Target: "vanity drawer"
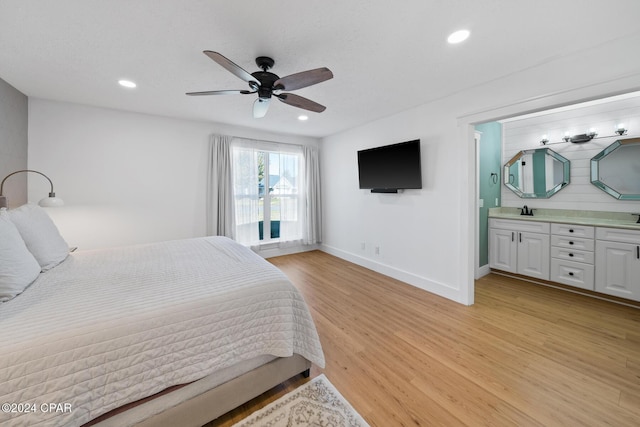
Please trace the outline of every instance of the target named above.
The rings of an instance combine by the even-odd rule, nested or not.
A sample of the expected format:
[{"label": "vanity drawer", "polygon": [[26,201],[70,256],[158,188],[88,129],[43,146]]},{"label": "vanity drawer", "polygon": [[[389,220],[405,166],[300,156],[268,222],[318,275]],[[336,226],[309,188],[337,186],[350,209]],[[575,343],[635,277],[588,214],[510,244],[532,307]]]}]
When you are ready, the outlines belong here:
[{"label": "vanity drawer", "polygon": [[583,289],[594,290],[594,267],[592,264],[588,264],[576,262],[557,259],[551,259],[550,280]]},{"label": "vanity drawer", "polygon": [[542,222],[527,220],[512,220],[496,218],[489,218],[489,227],[514,231],[540,233],[548,234],[550,230],[550,224],[547,222]]},{"label": "vanity drawer", "polygon": [[590,264],[594,264],[595,258],[594,252],[581,250],[571,248],[565,248],[554,246],[551,249],[551,257],[571,261],[585,263]]},{"label": "vanity drawer", "polygon": [[551,245],[559,247],[575,249],[587,251],[594,251],[595,244],[593,239],[575,238],[567,236],[551,235]]},{"label": "vanity drawer", "polygon": [[594,238],[595,232],[595,227],[582,225],[569,224],[551,223],[551,234],[555,234],[575,237],[588,238]]},{"label": "vanity drawer", "polygon": [[636,244],[636,245],[640,244],[640,230],[636,230],[616,228],[611,228],[597,227],[596,238],[599,240],[604,240],[627,243]]}]

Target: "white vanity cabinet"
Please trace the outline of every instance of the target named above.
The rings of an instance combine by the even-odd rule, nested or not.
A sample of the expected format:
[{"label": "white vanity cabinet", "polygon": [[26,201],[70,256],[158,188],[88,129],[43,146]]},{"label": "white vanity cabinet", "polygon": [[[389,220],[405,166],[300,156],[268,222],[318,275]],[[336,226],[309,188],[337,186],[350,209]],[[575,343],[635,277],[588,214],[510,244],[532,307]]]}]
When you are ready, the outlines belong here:
[{"label": "white vanity cabinet", "polygon": [[550,255],[549,251],[550,245],[550,224],[546,222],[512,220],[496,218],[489,218],[489,263],[492,268],[545,280],[549,280],[550,264]]},{"label": "white vanity cabinet", "polygon": [[491,269],[504,271],[563,285],[635,301],[640,301],[640,227],[629,220],[636,221],[628,213],[584,211],[579,215],[574,211],[540,209],[543,213],[537,216],[519,216],[516,208],[497,208],[489,216],[489,265]]},{"label": "white vanity cabinet", "polygon": [[633,300],[640,301],[640,231],[623,229],[598,227],[596,231],[596,275],[595,290],[603,293]]},{"label": "white vanity cabinet", "polygon": [[594,253],[595,245],[594,240],[595,230],[593,226],[571,224],[551,223],[551,259],[550,280],[583,289],[594,290],[594,264],[595,258]]}]

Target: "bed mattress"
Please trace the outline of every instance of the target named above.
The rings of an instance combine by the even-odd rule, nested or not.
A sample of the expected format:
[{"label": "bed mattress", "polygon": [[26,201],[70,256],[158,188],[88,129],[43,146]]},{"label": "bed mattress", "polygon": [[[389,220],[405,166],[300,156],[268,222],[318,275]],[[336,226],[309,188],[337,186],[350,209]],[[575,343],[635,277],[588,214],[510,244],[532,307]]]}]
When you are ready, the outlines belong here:
[{"label": "bed mattress", "polygon": [[191,382],[242,361],[265,355],[284,357],[297,353],[323,368],[324,359],[317,333],[304,299],[282,272],[246,248],[224,237],[207,237],[96,251],[75,252],[56,268],[44,273],[18,297],[0,305],[0,403],[4,404],[0,413],[0,424],[23,426],[78,426],[117,407],[154,394],[170,386]]}]

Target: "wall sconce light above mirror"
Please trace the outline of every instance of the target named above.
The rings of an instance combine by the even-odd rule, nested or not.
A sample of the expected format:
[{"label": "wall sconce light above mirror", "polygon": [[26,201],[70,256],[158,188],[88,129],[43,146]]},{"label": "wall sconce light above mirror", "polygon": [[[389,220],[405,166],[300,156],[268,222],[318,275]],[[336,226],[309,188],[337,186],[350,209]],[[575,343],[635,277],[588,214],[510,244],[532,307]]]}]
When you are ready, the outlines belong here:
[{"label": "wall sconce light above mirror", "polygon": [[565,143],[583,143],[588,142],[596,138],[604,138],[621,136],[627,134],[628,130],[624,123],[618,123],[614,129],[614,134],[610,135],[599,136],[597,128],[590,128],[586,133],[580,134],[574,134],[570,131],[566,131],[563,136],[561,141],[552,142],[547,134],[541,135],[540,144],[544,146]]},{"label": "wall sconce light above mirror", "polygon": [[570,183],[570,161],[549,148],[540,148],[520,151],[508,162],[504,166],[504,185],[522,198],[549,198]]},{"label": "wall sconce light above mirror", "polygon": [[640,138],[630,138],[626,139],[617,140],[603,150],[591,159],[591,183],[613,197],[622,200],[640,200]]},{"label": "wall sconce light above mirror", "polygon": [[616,126],[615,133],[616,133],[621,136],[626,134],[628,130],[625,125],[624,123],[621,123]]}]

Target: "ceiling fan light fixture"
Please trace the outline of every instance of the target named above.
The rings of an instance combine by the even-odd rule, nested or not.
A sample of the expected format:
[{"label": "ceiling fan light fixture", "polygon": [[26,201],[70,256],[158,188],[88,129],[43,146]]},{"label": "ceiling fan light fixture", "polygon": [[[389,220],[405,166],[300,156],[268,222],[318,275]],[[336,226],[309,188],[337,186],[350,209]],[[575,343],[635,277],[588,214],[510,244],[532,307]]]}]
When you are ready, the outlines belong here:
[{"label": "ceiling fan light fixture", "polygon": [[253,117],[256,119],[263,118],[266,114],[268,110],[270,103],[270,98],[259,98],[254,102],[253,111]]},{"label": "ceiling fan light fixture", "polygon": [[309,117],[306,115],[299,115],[298,118],[299,121],[307,121]]},{"label": "ceiling fan light fixture", "polygon": [[214,95],[243,94],[258,94],[258,98],[253,104],[253,118],[261,118],[265,116],[272,96],[284,103],[302,109],[319,113],[324,111],[326,107],[313,101],[298,95],[290,93],[283,93],[311,86],[333,78],[332,72],[326,66],[289,75],[282,78],[268,70],[272,68],[275,62],[272,58],[264,56],[256,57],[256,63],[261,70],[250,73],[217,52],[206,50],[204,54],[240,79],[248,83],[251,90],[226,90],[187,92],[187,96]]},{"label": "ceiling fan light fixture", "polygon": [[461,43],[462,42],[466,40],[470,35],[470,31],[465,29],[464,29],[453,32],[447,39],[448,43],[453,44]]}]

